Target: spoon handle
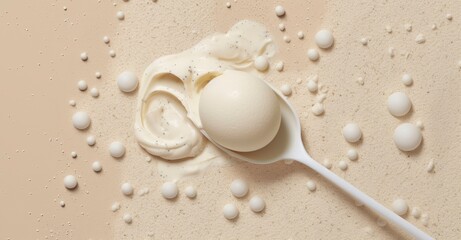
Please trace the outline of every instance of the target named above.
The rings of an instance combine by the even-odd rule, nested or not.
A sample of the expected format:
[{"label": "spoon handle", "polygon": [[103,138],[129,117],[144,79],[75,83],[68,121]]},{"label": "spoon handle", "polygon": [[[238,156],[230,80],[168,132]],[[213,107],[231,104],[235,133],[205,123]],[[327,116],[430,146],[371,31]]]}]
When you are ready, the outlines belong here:
[{"label": "spoon handle", "polygon": [[342,178],[338,176],[310,157],[307,153],[304,153],[303,156],[298,159],[293,159],[309,167],[327,179],[352,197],[358,201],[362,203],[371,210],[389,222],[394,224],[412,236],[416,239],[420,240],[426,240],[435,239],[430,236],[410,223],[379,203],[375,200],[358,189],[348,182]]}]

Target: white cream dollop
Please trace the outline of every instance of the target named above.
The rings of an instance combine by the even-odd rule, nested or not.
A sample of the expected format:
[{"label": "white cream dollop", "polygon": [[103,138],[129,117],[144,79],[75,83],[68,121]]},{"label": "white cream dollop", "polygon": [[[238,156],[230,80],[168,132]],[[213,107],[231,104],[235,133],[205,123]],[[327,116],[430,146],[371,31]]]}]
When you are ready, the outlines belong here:
[{"label": "white cream dollop", "polygon": [[274,55],[275,49],[270,36],[264,26],[254,22],[245,20],[237,23],[226,33],[216,33],[204,39],[192,48],[178,54],[161,57],[153,62],[145,71],[140,84],[135,123],[135,132],[138,143],[149,153],[169,160],[173,160],[196,156],[201,153],[206,143],[205,139],[199,130],[202,126],[198,112],[199,101],[202,90],[208,83],[228,70],[236,70],[257,76],[261,74],[254,66],[254,60],[261,56],[269,58]]},{"label": "white cream dollop", "polygon": [[271,142],[276,135],[279,129],[281,121],[281,111],[278,97],[270,86],[254,75],[239,71],[229,70],[212,80],[204,89],[199,101],[199,113],[202,126],[210,138],[215,142],[224,147],[235,151],[246,152],[254,151],[262,148]]}]

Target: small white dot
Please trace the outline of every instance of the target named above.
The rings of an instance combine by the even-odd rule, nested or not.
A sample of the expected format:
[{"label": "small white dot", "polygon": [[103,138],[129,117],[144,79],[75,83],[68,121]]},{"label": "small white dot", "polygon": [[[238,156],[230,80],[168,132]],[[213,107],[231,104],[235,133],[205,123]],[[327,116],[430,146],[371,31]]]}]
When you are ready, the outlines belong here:
[{"label": "small white dot", "polygon": [[433,159],[431,159],[428,164],[426,168],[426,171],[429,173],[433,172],[435,167],[435,165]]},{"label": "small white dot", "polygon": [[284,63],[285,62],[281,61],[277,63],[276,62],[275,69],[280,72],[283,71],[284,67]]},{"label": "small white dot", "polygon": [[121,185],[121,190],[124,195],[129,196],[133,194],[134,189],[132,185],[130,183],[126,182]]},{"label": "small white dot", "polygon": [[353,123],[349,123],[343,128],[342,132],[344,137],[347,142],[353,143],[357,142],[361,139],[362,135],[362,133],[359,126],[357,124]]},{"label": "small white dot", "polygon": [[309,81],[308,79],[307,85],[307,89],[312,93],[313,93],[317,92],[318,88],[318,86],[316,82],[314,80],[310,79]]},{"label": "small white dot", "polygon": [[74,151],[71,152],[71,157],[73,158],[77,158],[77,153]]},{"label": "small white dot", "polygon": [[81,60],[83,61],[87,61],[88,59],[88,54],[86,52],[82,52],[80,55]]},{"label": "small white dot", "polygon": [[284,42],[289,43],[291,42],[291,38],[288,36],[284,36],[283,38]]},{"label": "small white dot", "polygon": [[343,171],[347,170],[348,166],[347,162],[343,161],[345,160],[340,160],[338,164],[338,167]]},{"label": "small white dot", "polygon": [[196,187],[191,186],[187,186],[189,187],[186,187],[185,191],[185,195],[189,198],[192,199],[196,197],[197,193],[196,189],[194,188]]},{"label": "small white dot", "polygon": [[258,213],[264,210],[266,205],[264,200],[261,197],[257,196],[253,196],[250,200],[249,202],[249,206],[252,211],[256,213]]},{"label": "small white dot", "polygon": [[330,160],[328,159],[324,159],[323,164],[324,167],[325,165],[325,168],[330,169],[332,168],[332,164]]},{"label": "small white dot", "polygon": [[450,21],[454,18],[453,17],[452,14],[448,13],[447,15],[446,13],[446,19]]},{"label": "small white dot", "polygon": [[231,192],[235,197],[240,198],[244,197],[248,192],[248,186],[246,182],[240,179],[235,179],[231,184],[230,188]]},{"label": "small white dot", "polygon": [[415,42],[419,44],[425,43],[426,39],[424,35],[422,34],[418,34],[415,39]]},{"label": "small white dot", "polygon": [[60,201],[60,205],[61,207],[65,207],[65,202],[64,201]]},{"label": "small white dot", "polygon": [[408,206],[404,199],[396,199],[392,204],[392,210],[397,214],[401,216],[406,214],[408,210]]},{"label": "small white dot", "polygon": [[93,136],[88,136],[86,139],[87,144],[90,146],[94,146],[96,142],[96,138]]},{"label": "small white dot", "polygon": [[285,24],[283,23],[279,23],[278,27],[281,32],[282,30],[282,32],[286,30]]},{"label": "small white dot", "polygon": [[139,82],[137,77],[133,72],[127,71],[123,71],[125,72],[120,73],[117,78],[117,84],[119,88],[121,91],[126,93],[134,91],[137,87]]},{"label": "small white dot", "polygon": [[98,161],[96,161],[92,163],[92,168],[94,172],[100,172],[102,170],[102,166],[100,162]]},{"label": "small white dot", "polygon": [[77,85],[79,90],[82,91],[83,91],[87,90],[88,86],[86,82],[87,81],[81,80],[79,81],[78,81]]},{"label": "small white dot", "polygon": [[309,59],[309,60],[313,61],[317,61],[319,58],[319,52],[315,49],[310,49],[307,51],[307,55]]},{"label": "small white dot", "polygon": [[99,72],[95,72],[95,77],[98,79],[100,79],[102,76],[103,75]]},{"label": "small white dot", "polygon": [[406,73],[402,75],[402,79],[401,80],[404,85],[408,86],[412,85],[413,81],[412,76],[409,74]]},{"label": "small white dot", "polygon": [[74,100],[70,100],[69,103],[70,106],[75,107],[76,105],[76,101]]},{"label": "small white dot", "polygon": [[223,208],[223,214],[226,219],[231,220],[235,219],[239,214],[239,210],[237,208],[234,204],[228,203],[230,204],[226,204]]},{"label": "small white dot", "polygon": [[124,12],[120,11],[119,10],[116,14],[116,15],[119,21],[120,20],[124,20],[125,19],[125,15]]},{"label": "small white dot", "polygon": [[69,189],[70,190],[71,190],[77,187],[78,183],[76,177],[72,175],[67,175],[64,179],[64,184],[65,188]]},{"label": "small white dot", "polygon": [[422,136],[421,131],[418,127],[413,124],[409,123],[402,123],[394,130],[394,133],[393,138],[394,142],[399,149],[403,151],[411,151],[417,149],[420,144],[422,140]]},{"label": "small white dot", "polygon": [[304,32],[303,31],[299,31],[297,34],[298,39],[304,39]]},{"label": "small white dot", "polygon": [[316,190],[316,183],[314,181],[310,180],[309,180],[306,185],[307,185],[308,190],[312,192]]},{"label": "small white dot", "polygon": [[126,150],[125,146],[120,142],[116,141],[114,142],[112,142],[109,147],[109,152],[111,156],[115,158],[119,158],[123,156],[125,154]]},{"label": "small white dot", "polygon": [[421,210],[417,207],[413,207],[411,211],[411,215],[415,218],[417,219],[421,217]]},{"label": "small white dot", "polygon": [[118,211],[121,207],[120,203],[118,202],[114,202],[111,207],[111,211],[114,212]]},{"label": "small white dot", "polygon": [[99,96],[99,90],[96,88],[92,88],[90,91],[90,95],[94,98],[100,97]]},{"label": "small white dot", "polygon": [[292,90],[290,85],[288,84],[283,84],[280,88],[281,91],[283,95],[288,96],[290,96],[292,94]]},{"label": "small white dot", "polygon": [[363,46],[366,46],[368,43],[368,38],[364,37],[363,38],[362,37],[360,41]]},{"label": "small white dot", "polygon": [[103,42],[106,44],[110,43],[110,38],[108,36],[104,36],[103,38]]},{"label": "small white dot", "polygon": [[132,216],[130,214],[126,213],[125,215],[124,213],[123,220],[124,222],[128,224],[131,224],[132,222]]},{"label": "small white dot", "polygon": [[318,31],[315,36],[315,41],[317,45],[321,48],[325,49],[329,48],[333,45],[334,41],[334,39],[331,31],[326,29],[321,29],[323,30]]},{"label": "small white dot", "polygon": [[318,116],[322,115],[325,111],[324,105],[321,103],[315,103],[312,107],[311,109],[312,113],[316,116]]},{"label": "small white dot", "polygon": [[285,15],[285,9],[283,8],[284,7],[279,5],[275,7],[275,12],[278,17],[281,17]]},{"label": "small white dot", "polygon": [[73,125],[76,129],[81,130],[87,129],[90,125],[91,124],[91,120],[89,116],[86,112],[79,111],[75,113],[74,114],[72,118]]},{"label": "small white dot", "polygon": [[166,182],[162,185],[161,192],[162,196],[166,199],[173,199],[177,197],[178,193],[178,189],[176,183],[172,182]]},{"label": "small white dot", "polygon": [[227,2],[226,5],[227,8],[231,8],[231,3],[229,2]]},{"label": "small white dot", "polygon": [[269,63],[267,57],[262,55],[255,58],[254,63],[254,67],[259,71],[265,71],[269,67]]},{"label": "small white dot", "polygon": [[354,149],[349,149],[347,153],[347,155],[348,159],[352,161],[356,161],[358,158],[358,152]]},{"label": "small white dot", "polygon": [[115,51],[111,49],[110,51],[109,49],[109,56],[113,58],[117,56],[116,55]]},{"label": "small white dot", "polygon": [[387,101],[388,109],[391,114],[396,117],[400,117],[406,115],[410,110],[412,106],[411,100],[409,98],[405,93],[401,92],[395,92],[389,96]]},{"label": "small white dot", "polygon": [[412,25],[410,24],[405,24],[404,27],[407,32],[411,32],[412,30]]}]

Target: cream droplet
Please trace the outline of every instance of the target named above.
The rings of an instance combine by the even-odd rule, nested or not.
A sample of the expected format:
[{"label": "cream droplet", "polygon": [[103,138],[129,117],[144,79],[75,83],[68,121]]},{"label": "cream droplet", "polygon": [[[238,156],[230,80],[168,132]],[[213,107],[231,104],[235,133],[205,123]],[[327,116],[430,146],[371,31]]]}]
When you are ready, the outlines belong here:
[{"label": "cream droplet", "polygon": [[290,96],[292,94],[292,90],[290,85],[286,84],[285,84],[281,86],[280,89],[283,95],[288,96]]},{"label": "cream droplet", "polygon": [[99,96],[99,90],[96,88],[92,88],[90,91],[90,95],[94,98],[100,97]]},{"label": "cream droplet", "polygon": [[223,214],[226,219],[231,220],[232,220],[238,217],[239,213],[239,211],[235,205],[230,203],[228,204],[226,204],[223,208]]},{"label": "cream droplet", "polygon": [[256,57],[254,61],[254,67],[259,71],[264,71],[268,69],[269,65],[269,63],[266,56],[261,55],[261,56]]},{"label": "cream droplet", "polygon": [[96,141],[95,137],[91,135],[92,136],[88,136],[86,140],[87,144],[90,146],[94,146],[96,142]]},{"label": "cream droplet", "polygon": [[120,11],[119,10],[116,14],[116,16],[118,19],[119,20],[124,20],[125,19],[125,15],[124,12]]},{"label": "cream droplet", "polygon": [[309,59],[309,60],[313,61],[317,61],[319,58],[319,52],[315,49],[310,49],[307,51],[307,55]]},{"label": "cream droplet", "polygon": [[402,80],[402,82],[405,86],[409,86],[412,85],[413,81],[412,76],[409,74],[405,73],[402,77],[401,82]]},{"label": "cream droplet", "polygon": [[420,144],[422,140],[422,135],[420,129],[413,124],[409,123],[405,123],[401,124],[396,128],[394,132],[393,139],[396,145],[400,150],[405,151],[411,151],[416,149]]},{"label": "cream droplet", "polygon": [[392,210],[397,214],[401,216],[407,213],[408,209],[408,206],[404,199],[396,199],[392,204]]},{"label": "cream droplet", "polygon": [[344,137],[347,142],[353,143],[357,142],[361,139],[362,135],[362,133],[359,126],[357,124],[353,123],[349,123],[343,128],[342,132]]},{"label": "cream droplet", "polygon": [[87,90],[88,86],[86,82],[87,81],[81,80],[79,81],[78,81],[77,85],[79,90],[82,91],[83,91]]},{"label": "cream droplet", "polygon": [[409,98],[405,93],[401,92],[395,92],[389,96],[387,101],[388,109],[391,114],[396,117],[400,117],[406,115],[410,110],[412,106],[411,100]]},{"label": "cream droplet", "polygon": [[123,156],[124,155],[126,151],[125,147],[121,142],[115,141],[116,142],[112,142],[109,147],[109,152],[111,156],[115,158],[119,158]]},{"label": "cream droplet", "polygon": [[352,161],[356,161],[358,158],[358,154],[356,150],[354,149],[349,149],[347,153],[347,155],[348,159]]},{"label": "cream droplet", "polygon": [[280,72],[283,71],[284,67],[284,63],[285,62],[281,61],[277,63],[276,62],[275,69]]},{"label": "cream droplet", "polygon": [[127,71],[125,71],[118,75],[117,80],[117,84],[119,88],[122,92],[126,92],[126,93],[134,91],[137,87],[139,82],[137,77],[133,72]]},{"label": "cream droplet", "polygon": [[72,175],[67,175],[64,179],[64,184],[65,188],[69,189],[70,190],[71,190],[77,187],[78,183],[76,177]]},{"label": "cream droplet", "polygon": [[86,52],[82,52],[80,55],[81,60],[83,61],[87,61],[88,59],[88,54]]},{"label": "cream droplet", "polygon": [[249,202],[249,206],[252,211],[256,213],[258,213],[264,210],[266,205],[264,200],[261,197],[257,196],[253,196],[250,200]]},{"label": "cream droplet", "polygon": [[76,129],[81,130],[87,129],[90,125],[91,124],[91,120],[89,116],[86,112],[79,111],[75,113],[74,114],[72,118],[73,125]]},{"label": "cream droplet", "polygon": [[132,185],[130,183],[126,182],[121,185],[121,189],[122,193],[126,196],[129,196],[133,194],[134,189]]},{"label": "cream droplet", "polygon": [[108,36],[104,36],[103,38],[103,42],[106,44],[110,43],[110,38]]},{"label": "cream droplet", "polygon": [[244,181],[240,179],[236,179],[231,183],[230,190],[234,197],[241,198],[247,195],[249,189],[247,183]]},{"label": "cream droplet", "polygon": [[310,180],[309,180],[306,185],[307,185],[308,190],[312,192],[316,190],[316,183],[314,181]]},{"label": "cream droplet", "polygon": [[315,103],[312,107],[311,109],[312,113],[316,116],[318,116],[322,115],[325,111],[324,105],[321,103]]},{"label": "cream droplet", "polygon": [[321,48],[325,49],[329,48],[333,45],[334,41],[334,39],[331,31],[326,29],[321,29],[323,30],[318,31],[315,36],[315,41],[317,45]]},{"label": "cream droplet", "polygon": [[340,160],[338,164],[338,167],[343,171],[347,170],[348,166],[347,162],[343,160]]},{"label": "cream droplet", "polygon": [[172,182],[166,182],[162,185],[161,192],[162,196],[166,199],[173,199],[177,197],[178,193],[178,189],[176,183]]},{"label": "cream droplet", "polygon": [[125,215],[124,213],[123,220],[124,222],[128,224],[131,224],[132,222],[132,218],[131,214],[126,213]]},{"label": "cream droplet", "polygon": [[285,15],[285,10],[283,6],[278,5],[278,6],[275,7],[275,14],[279,17],[281,17]]},{"label": "cream droplet", "polygon": [[102,166],[100,162],[98,161],[96,161],[92,163],[92,167],[93,171],[98,173],[98,172],[102,171]]},{"label": "cream droplet", "polygon": [[186,187],[185,191],[185,195],[189,198],[192,199],[196,197],[197,193],[196,189],[194,188],[196,187],[191,186],[187,186],[189,187]]}]

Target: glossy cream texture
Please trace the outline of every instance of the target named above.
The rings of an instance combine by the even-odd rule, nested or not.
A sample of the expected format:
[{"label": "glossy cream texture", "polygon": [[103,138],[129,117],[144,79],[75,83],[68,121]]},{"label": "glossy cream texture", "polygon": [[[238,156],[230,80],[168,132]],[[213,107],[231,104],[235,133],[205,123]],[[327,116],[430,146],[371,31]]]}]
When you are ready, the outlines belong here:
[{"label": "glossy cream texture", "polygon": [[254,68],[254,60],[259,56],[272,57],[275,51],[272,40],[264,26],[254,22],[245,20],[237,23],[226,33],[217,33],[204,39],[192,48],[178,54],[166,56],[156,60],[146,69],[141,81],[136,113],[135,132],[138,143],[149,153],[166,159],[173,160],[197,156],[204,148],[206,140],[199,130],[202,126],[198,113],[198,104],[201,91],[207,83],[227,70],[237,70],[258,75],[258,71]]}]

